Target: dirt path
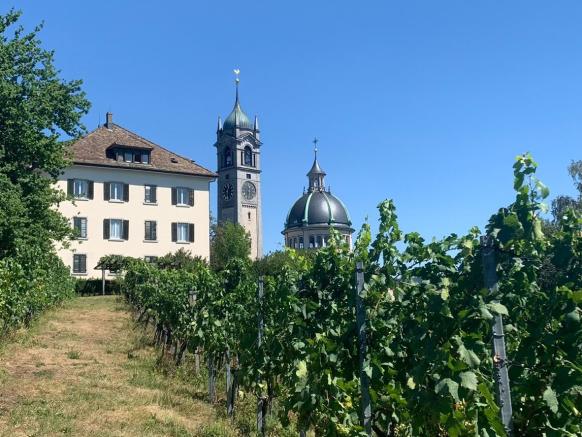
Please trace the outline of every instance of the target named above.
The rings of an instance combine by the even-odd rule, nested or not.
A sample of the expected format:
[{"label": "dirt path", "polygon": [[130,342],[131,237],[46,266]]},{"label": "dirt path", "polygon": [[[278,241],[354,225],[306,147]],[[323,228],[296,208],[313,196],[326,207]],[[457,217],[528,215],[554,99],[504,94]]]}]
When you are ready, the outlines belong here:
[{"label": "dirt path", "polygon": [[155,365],[156,354],[148,345],[140,329],[134,326],[124,305],[114,297],[76,298],[64,307],[46,314],[28,331],[16,334],[14,339],[0,347],[0,436],[39,435],[146,436],[216,435],[203,430],[204,426],[218,422],[215,411],[184,378],[163,376]]}]

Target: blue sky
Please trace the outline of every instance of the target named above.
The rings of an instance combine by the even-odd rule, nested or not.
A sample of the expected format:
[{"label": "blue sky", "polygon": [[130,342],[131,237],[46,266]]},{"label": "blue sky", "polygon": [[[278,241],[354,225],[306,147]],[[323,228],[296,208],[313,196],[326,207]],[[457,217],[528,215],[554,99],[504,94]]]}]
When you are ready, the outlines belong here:
[{"label": "blue sky", "polygon": [[[114,113],[114,121],[214,170],[216,166],[214,143],[217,115],[228,115],[234,102],[233,68],[241,68],[241,103],[247,114],[259,116],[263,143],[263,212],[265,251],[280,249],[282,227],[289,207],[301,193],[312,161],[312,138],[318,136],[320,161],[333,192],[348,206],[356,229],[367,218],[376,227],[376,205],[385,198],[394,198],[403,231],[418,231],[426,238],[464,232],[474,224],[482,228],[490,214],[513,200],[511,167],[516,155],[529,150],[540,164],[539,176],[550,188],[553,195],[575,193],[566,168],[571,159],[582,159],[582,3],[578,1],[376,1],[244,1],[49,1],[12,1],[24,14],[22,22],[28,28],[44,20],[43,43],[56,51],[56,63],[66,79],[81,78],[93,108],[83,122],[93,130],[108,109]],[[2,1],[0,12],[6,12],[11,1]],[[212,209],[217,208],[213,186]]]}]

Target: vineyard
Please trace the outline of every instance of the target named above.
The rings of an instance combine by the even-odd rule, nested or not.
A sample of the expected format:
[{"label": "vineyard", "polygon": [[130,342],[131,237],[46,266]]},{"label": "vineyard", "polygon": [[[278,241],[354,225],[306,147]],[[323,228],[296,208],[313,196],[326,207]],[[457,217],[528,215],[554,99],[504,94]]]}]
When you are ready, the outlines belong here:
[{"label": "vineyard", "polygon": [[[316,435],[368,435],[367,411],[371,430],[378,436],[428,435],[433,436],[506,435],[496,397],[495,371],[499,357],[492,351],[492,327],[495,316],[503,316],[513,415],[508,430],[516,435],[580,435],[582,431],[582,219],[569,209],[556,229],[545,236],[540,215],[548,189],[535,178],[536,163],[527,155],[519,157],[514,167],[516,197],[514,203],[491,216],[486,231],[494,243],[498,283],[490,291],[484,284],[480,231],[474,228],[465,236],[451,235],[439,241],[426,241],[417,233],[402,234],[398,226],[395,207],[389,200],[380,204],[379,234],[372,236],[369,224],[360,230],[353,252],[337,239],[314,255],[290,251],[255,265],[246,260],[234,260],[217,274],[201,262],[186,268],[162,268],[137,260],[127,260],[122,287],[140,320],[155,325],[157,343],[179,363],[185,353],[194,353],[208,368],[209,399],[216,398],[216,374],[225,370],[229,389],[226,395],[229,414],[235,414],[238,393],[252,393],[258,400],[258,424],[260,430],[263,415],[277,414],[284,425],[296,427],[300,434],[312,429]],[[356,310],[357,298],[362,298],[367,348],[360,364]],[[364,283],[361,293],[356,293],[356,265],[362,262]]]}]

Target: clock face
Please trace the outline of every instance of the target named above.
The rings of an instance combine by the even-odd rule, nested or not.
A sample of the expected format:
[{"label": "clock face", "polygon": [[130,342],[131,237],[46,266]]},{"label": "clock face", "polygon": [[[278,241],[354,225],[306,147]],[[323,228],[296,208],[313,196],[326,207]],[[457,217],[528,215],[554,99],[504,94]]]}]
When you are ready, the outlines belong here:
[{"label": "clock face", "polygon": [[230,184],[228,183],[224,185],[222,189],[222,195],[225,200],[229,200],[233,197],[234,191],[233,186]]},{"label": "clock face", "polygon": [[252,200],[256,195],[256,188],[254,184],[248,181],[245,181],[242,186],[242,194],[245,200]]}]

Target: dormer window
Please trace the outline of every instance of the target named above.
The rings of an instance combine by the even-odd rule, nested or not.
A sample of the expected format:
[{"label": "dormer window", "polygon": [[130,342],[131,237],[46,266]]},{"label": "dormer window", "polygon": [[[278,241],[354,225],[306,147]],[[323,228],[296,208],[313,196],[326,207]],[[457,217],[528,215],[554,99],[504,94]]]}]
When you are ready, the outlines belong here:
[{"label": "dormer window", "polygon": [[133,163],[150,164],[150,151],[130,148],[118,147],[114,147],[107,149],[106,154],[107,158],[122,162]]}]

